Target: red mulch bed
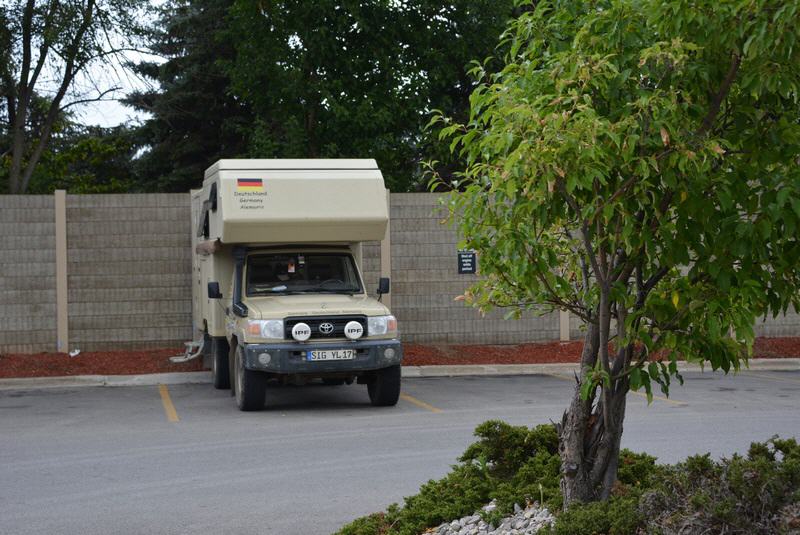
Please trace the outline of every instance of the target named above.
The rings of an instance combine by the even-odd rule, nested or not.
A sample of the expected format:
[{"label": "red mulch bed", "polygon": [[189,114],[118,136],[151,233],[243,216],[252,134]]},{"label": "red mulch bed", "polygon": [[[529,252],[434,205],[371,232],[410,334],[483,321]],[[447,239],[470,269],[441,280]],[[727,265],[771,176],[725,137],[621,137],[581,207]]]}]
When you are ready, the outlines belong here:
[{"label": "red mulch bed", "polygon": [[549,342],[512,345],[441,345],[431,346],[415,344],[404,344],[404,357],[403,364],[411,366],[455,364],[519,364],[542,363],[565,363],[578,362],[583,342]]},{"label": "red mulch bed", "polygon": [[81,375],[122,375],[173,372],[198,371],[202,370],[202,358],[180,364],[170,363],[169,357],[183,353],[180,349],[155,349],[151,350],[96,352],[82,352],[73,358],[66,354],[54,353],[24,354],[0,354],[0,378],[23,377],[43,377]]},{"label": "red mulch bed", "polygon": [[800,358],[800,337],[783,337],[781,338],[757,338],[754,345],[754,354],[756,358]]},{"label": "red mulch bed", "polygon": [[[578,341],[566,342],[533,343],[514,345],[450,345],[430,346],[414,344],[404,344],[404,364],[412,366],[454,364],[505,364],[572,363],[579,362],[583,343]],[[754,347],[754,358],[800,358],[800,337],[785,337],[783,338],[757,338]]]},{"label": "red mulch bed", "polygon": [[[202,360],[198,359],[182,364],[172,364],[168,358],[181,352],[178,348],[134,351],[90,352],[81,353],[75,357],[53,353],[27,354],[0,354],[0,378],[82,375],[123,375],[202,370]],[[512,345],[432,345],[404,344],[404,364],[410,366],[460,364],[522,364],[545,363],[578,363],[583,342],[549,342]],[[800,337],[762,338],[756,340],[754,352],[756,358],[779,358],[800,357]]]}]

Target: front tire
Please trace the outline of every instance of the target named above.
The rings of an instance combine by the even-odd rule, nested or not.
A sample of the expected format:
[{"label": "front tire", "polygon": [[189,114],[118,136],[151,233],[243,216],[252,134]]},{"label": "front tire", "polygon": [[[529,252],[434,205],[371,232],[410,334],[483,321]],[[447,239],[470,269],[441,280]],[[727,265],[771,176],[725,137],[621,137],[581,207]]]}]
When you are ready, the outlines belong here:
[{"label": "front tire", "polygon": [[255,411],[260,410],[264,407],[266,388],[266,376],[259,372],[248,370],[244,367],[244,351],[242,347],[238,346],[235,352],[235,361],[234,365],[235,375],[235,383],[234,388],[237,405],[241,411]]},{"label": "front tire", "polygon": [[370,401],[373,406],[393,406],[397,404],[399,398],[401,386],[401,369],[399,365],[382,369],[377,371],[372,379],[367,385]]},{"label": "front tire", "polygon": [[228,389],[231,387],[230,382],[229,357],[230,348],[228,342],[223,338],[213,337],[211,344],[211,357],[213,384],[214,388],[219,389]]}]

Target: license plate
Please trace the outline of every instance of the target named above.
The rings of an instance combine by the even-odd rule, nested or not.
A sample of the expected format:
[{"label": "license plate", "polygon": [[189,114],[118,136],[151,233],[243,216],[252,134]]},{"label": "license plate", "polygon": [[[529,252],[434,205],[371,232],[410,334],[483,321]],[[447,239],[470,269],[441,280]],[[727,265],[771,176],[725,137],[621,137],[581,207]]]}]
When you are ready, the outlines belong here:
[{"label": "license plate", "polygon": [[352,349],[338,349],[336,350],[311,350],[307,351],[307,360],[312,361],[346,360],[351,360],[355,358],[356,354],[356,350]]}]

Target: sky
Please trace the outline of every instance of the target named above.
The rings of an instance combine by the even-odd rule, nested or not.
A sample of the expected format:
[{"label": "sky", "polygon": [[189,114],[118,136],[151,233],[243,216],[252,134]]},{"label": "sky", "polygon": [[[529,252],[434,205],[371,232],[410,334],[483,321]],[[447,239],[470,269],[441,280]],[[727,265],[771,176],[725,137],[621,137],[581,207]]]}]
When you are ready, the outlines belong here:
[{"label": "sky", "polygon": [[83,124],[100,126],[105,127],[113,127],[128,122],[140,122],[147,118],[147,114],[138,112],[132,108],[123,105],[117,101],[106,101],[82,105],[79,109],[75,110],[80,119]]},{"label": "sky", "polygon": [[161,62],[163,58],[139,52],[126,52],[123,57],[116,58],[112,64],[93,64],[85,74],[77,78],[71,96],[74,101],[86,96],[94,96],[107,89],[116,88],[113,92],[107,95],[107,100],[76,105],[71,110],[79,121],[87,125],[95,125],[105,127],[112,127],[128,122],[140,122],[149,116],[145,113],[139,112],[131,107],[123,105],[119,100],[129,93],[136,90],[144,90],[154,88],[153,82],[138,76],[122,65],[125,62],[138,63],[142,61],[150,61]]}]

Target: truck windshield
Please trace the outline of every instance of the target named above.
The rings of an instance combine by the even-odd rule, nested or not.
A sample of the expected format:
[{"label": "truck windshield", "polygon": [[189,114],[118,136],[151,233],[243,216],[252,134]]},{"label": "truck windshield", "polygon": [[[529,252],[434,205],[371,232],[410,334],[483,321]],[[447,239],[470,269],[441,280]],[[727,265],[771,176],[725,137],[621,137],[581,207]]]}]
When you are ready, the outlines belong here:
[{"label": "truck windshield", "polygon": [[248,257],[246,275],[247,286],[246,291],[247,296],[281,294],[308,293],[341,293],[352,294],[361,292],[361,285],[352,256],[345,253],[309,253],[299,254],[278,253],[252,255]]}]

